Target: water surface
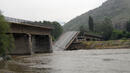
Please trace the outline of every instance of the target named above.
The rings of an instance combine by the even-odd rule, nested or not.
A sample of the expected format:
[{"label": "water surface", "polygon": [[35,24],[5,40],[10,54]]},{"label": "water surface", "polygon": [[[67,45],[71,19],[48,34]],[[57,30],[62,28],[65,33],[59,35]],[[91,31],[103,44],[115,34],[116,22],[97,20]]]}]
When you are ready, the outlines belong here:
[{"label": "water surface", "polygon": [[[31,56],[21,56],[20,58],[16,58],[16,61],[20,63],[18,65],[13,63],[9,65],[8,69],[17,73],[130,73],[130,50],[128,49],[110,49],[108,50],[87,50],[69,51],[57,51],[53,53],[49,54],[39,54]],[[16,68],[18,69],[15,69]]]}]

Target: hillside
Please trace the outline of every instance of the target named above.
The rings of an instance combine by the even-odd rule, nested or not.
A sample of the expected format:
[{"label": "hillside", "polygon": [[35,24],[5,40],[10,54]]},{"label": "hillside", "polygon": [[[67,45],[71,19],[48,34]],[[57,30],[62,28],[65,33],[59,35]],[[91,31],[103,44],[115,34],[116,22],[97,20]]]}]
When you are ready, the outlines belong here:
[{"label": "hillside", "polygon": [[124,23],[130,19],[130,0],[108,0],[99,7],[93,10],[90,10],[90,11],[83,14],[73,19],[64,25],[64,29],[65,31],[72,30],[78,30],[81,25],[83,25],[87,27],[88,25],[88,17],[91,15],[94,19],[95,22],[99,22],[103,20],[105,17],[106,19],[106,17],[111,19],[115,27],[119,29],[123,29],[124,27]]}]

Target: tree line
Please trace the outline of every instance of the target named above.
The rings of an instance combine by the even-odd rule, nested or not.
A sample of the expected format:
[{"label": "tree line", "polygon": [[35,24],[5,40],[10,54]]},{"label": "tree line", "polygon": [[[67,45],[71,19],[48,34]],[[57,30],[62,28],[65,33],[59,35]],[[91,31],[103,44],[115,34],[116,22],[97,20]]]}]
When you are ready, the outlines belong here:
[{"label": "tree line", "polygon": [[130,21],[127,21],[125,25],[126,25],[124,30],[121,30],[114,28],[113,24],[111,20],[112,19],[106,18],[101,22],[95,23],[92,16],[89,16],[88,23],[88,30],[87,28],[87,27],[86,27],[82,25],[81,25],[79,29],[81,32],[81,33],[86,32],[93,33],[101,35],[104,39],[105,40],[115,40],[122,39],[126,39],[130,38]]},{"label": "tree line", "polygon": [[51,33],[53,41],[54,41],[59,38],[59,37],[62,33],[63,32],[63,28],[60,23],[59,23],[56,21],[53,22],[49,21],[36,21],[36,23],[40,23],[41,25],[46,26],[47,25],[48,26],[52,26],[53,28],[52,32]]}]

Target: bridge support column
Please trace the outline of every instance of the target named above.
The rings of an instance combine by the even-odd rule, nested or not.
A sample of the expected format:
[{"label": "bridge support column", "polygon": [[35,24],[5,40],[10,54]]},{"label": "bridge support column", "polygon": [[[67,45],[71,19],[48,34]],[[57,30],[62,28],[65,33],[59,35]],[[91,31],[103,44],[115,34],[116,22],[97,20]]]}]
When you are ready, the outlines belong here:
[{"label": "bridge support column", "polygon": [[15,50],[14,48],[10,54],[19,55],[32,54],[32,48],[31,39],[31,35],[29,34],[23,34],[21,33],[17,34],[19,33],[15,33],[13,34],[15,43]]},{"label": "bridge support column", "polygon": [[30,53],[31,54],[35,53],[33,52],[32,41],[32,35],[30,34],[28,34],[28,41],[29,45]]},{"label": "bridge support column", "polygon": [[53,52],[52,45],[52,39],[51,35],[47,35],[49,36],[49,48],[50,46],[49,52],[52,53]]},{"label": "bridge support column", "polygon": [[30,56],[30,54],[39,53],[51,53],[52,51],[52,40],[50,35],[36,35],[26,34],[18,33],[20,34],[16,33],[14,34],[13,34],[15,41],[15,50],[14,48],[10,54],[14,55],[12,54],[17,55],[25,55],[29,54]]},{"label": "bridge support column", "polygon": [[51,46],[52,42],[51,41],[51,37],[48,35],[32,35],[34,36],[32,40],[33,40],[33,49],[35,53],[48,53],[52,52],[52,47]]}]

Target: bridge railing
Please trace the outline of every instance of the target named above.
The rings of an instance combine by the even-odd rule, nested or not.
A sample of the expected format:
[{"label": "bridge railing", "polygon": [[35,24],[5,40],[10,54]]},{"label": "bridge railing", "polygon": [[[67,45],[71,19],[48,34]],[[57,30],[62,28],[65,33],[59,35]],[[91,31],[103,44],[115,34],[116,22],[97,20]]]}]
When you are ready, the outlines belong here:
[{"label": "bridge railing", "polygon": [[20,23],[33,25],[42,26],[49,27],[53,28],[53,26],[48,24],[42,24],[37,22],[26,20],[14,18],[9,17],[5,17],[5,19],[7,22]]},{"label": "bridge railing", "polygon": [[21,23],[30,22],[34,22],[32,21],[31,21],[20,19],[13,18],[9,17],[5,17],[5,18],[8,22]]}]

